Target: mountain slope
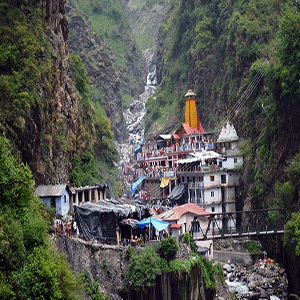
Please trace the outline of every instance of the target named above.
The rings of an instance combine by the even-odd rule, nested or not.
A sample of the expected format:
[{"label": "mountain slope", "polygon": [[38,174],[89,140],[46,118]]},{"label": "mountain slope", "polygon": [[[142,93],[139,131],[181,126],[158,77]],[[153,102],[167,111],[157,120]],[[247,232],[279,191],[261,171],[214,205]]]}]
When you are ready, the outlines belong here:
[{"label": "mountain slope", "polygon": [[[88,184],[96,182],[103,183],[114,182],[118,186],[117,171],[115,164],[118,158],[109,122],[98,106],[91,102],[88,80],[80,59],[73,56],[71,73],[70,63],[66,41],[68,37],[68,25],[65,15],[65,0],[45,1],[40,0],[30,3],[19,1],[1,1],[1,11],[0,30],[1,34],[0,73],[0,131],[6,135],[13,143],[15,149],[22,161],[28,165],[33,173],[36,184],[50,184],[68,182],[79,184]],[[87,168],[91,163],[94,168]],[[73,171],[76,165],[78,170]]]},{"label": "mountain slope", "polygon": [[[223,119],[228,117],[234,124],[240,137],[249,140],[244,144],[245,158],[245,167],[241,193],[238,205],[241,209],[245,204],[249,208],[259,208],[270,205],[275,206],[275,199],[281,198],[275,187],[287,181],[285,167],[289,159],[299,151],[299,123],[296,116],[299,111],[297,83],[299,79],[299,68],[297,54],[297,38],[299,34],[294,27],[298,29],[297,9],[292,2],[285,3],[267,0],[261,1],[216,1],[174,0],[171,4],[161,27],[158,42],[157,76],[159,81],[156,97],[150,98],[146,104],[147,111],[145,129],[149,137],[153,137],[162,132],[166,133],[171,132],[183,119],[184,95],[188,89],[193,89],[197,96],[197,104],[201,122],[205,131],[214,130]],[[231,110],[258,73],[263,74],[263,81],[254,81],[250,95],[243,104]],[[292,202],[298,202],[297,193],[291,191]],[[294,16],[289,25],[286,19],[290,15]],[[294,61],[287,59],[292,52]],[[271,63],[263,64],[268,59]]]},{"label": "mountain slope", "polygon": [[124,142],[127,138],[126,125],[123,116],[122,105],[127,106],[131,103],[132,99],[143,91],[146,74],[145,64],[141,52],[137,47],[133,37],[128,18],[123,8],[121,1],[117,0],[101,1],[103,0],[93,1],[69,0],[67,4],[68,17],[70,24],[69,49],[81,57],[86,68],[92,89],[92,98],[94,102],[100,103],[110,120],[116,139],[120,142]]}]

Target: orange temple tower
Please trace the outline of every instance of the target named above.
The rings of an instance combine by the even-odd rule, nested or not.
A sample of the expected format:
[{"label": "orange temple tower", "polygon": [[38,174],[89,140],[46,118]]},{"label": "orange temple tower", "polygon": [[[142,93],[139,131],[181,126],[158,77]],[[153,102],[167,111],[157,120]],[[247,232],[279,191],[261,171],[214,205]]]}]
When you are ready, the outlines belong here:
[{"label": "orange temple tower", "polygon": [[191,129],[196,129],[200,132],[203,132],[203,129],[201,125],[197,110],[196,102],[195,98],[196,94],[191,90],[190,89],[186,95],[185,94],[186,99],[185,112],[185,123],[188,124]]}]

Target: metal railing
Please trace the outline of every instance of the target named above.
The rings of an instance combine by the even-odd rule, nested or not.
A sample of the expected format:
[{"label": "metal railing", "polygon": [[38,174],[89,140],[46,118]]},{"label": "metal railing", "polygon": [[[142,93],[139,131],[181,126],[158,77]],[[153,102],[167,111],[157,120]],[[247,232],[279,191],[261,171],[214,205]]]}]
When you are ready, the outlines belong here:
[{"label": "metal railing", "polygon": [[[283,209],[271,209],[267,210],[259,210],[245,211],[226,213],[214,213],[205,215],[208,221],[206,225],[193,226],[189,229],[191,234],[195,240],[200,240],[224,238],[229,238],[250,236],[257,235],[277,234],[281,234],[285,232],[285,225],[288,219],[286,214]],[[201,217],[205,217],[202,214]]]}]

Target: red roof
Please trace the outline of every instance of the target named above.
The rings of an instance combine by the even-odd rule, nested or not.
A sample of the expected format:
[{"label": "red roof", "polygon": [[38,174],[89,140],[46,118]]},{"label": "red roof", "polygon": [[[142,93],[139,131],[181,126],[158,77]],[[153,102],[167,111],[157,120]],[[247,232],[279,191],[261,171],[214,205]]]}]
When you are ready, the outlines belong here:
[{"label": "red roof", "polygon": [[175,207],[163,213],[159,216],[161,220],[171,221],[172,220],[179,220],[182,215],[189,213],[195,215],[207,215],[210,213],[206,211],[205,210],[205,209],[193,203],[188,203],[183,205]]},{"label": "red roof", "polygon": [[[198,123],[198,127],[196,128],[192,128],[186,123],[182,123],[182,125],[186,134],[189,135],[195,133],[200,134],[198,133],[203,133],[204,131],[201,124],[200,123],[199,121]],[[174,137],[174,134],[173,135]]]},{"label": "red roof", "polygon": [[178,229],[182,227],[180,224],[171,224],[170,227],[170,229]]}]

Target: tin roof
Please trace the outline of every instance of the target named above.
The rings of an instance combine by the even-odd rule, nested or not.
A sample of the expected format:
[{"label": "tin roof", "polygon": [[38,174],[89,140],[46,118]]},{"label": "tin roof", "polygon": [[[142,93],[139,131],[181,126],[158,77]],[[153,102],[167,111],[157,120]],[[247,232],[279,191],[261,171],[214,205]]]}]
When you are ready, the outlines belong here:
[{"label": "tin roof", "polygon": [[35,195],[38,195],[39,197],[58,196],[62,196],[66,190],[67,184],[60,184],[58,185],[42,185],[38,186],[35,192]]}]

